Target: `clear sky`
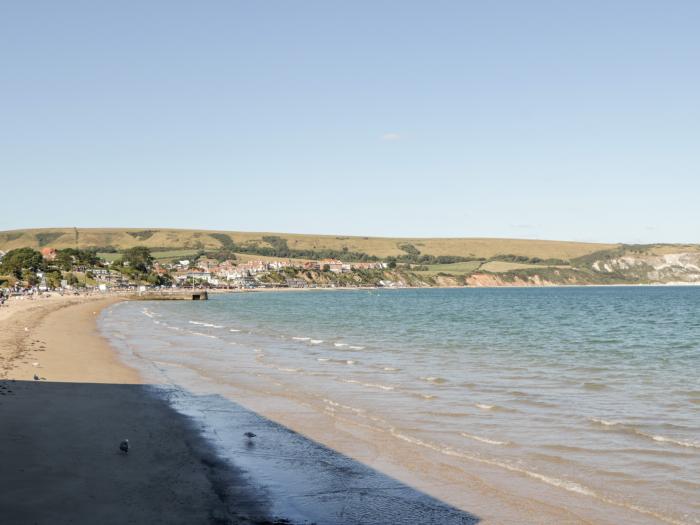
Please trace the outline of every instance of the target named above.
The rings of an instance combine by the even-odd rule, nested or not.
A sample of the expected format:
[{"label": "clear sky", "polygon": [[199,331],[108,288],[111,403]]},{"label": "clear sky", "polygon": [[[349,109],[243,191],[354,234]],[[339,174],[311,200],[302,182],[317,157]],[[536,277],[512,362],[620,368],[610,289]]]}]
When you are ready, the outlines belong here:
[{"label": "clear sky", "polygon": [[695,0],[479,1],[340,0],[100,1],[47,1],[4,2],[0,19],[0,230],[30,227],[169,227],[340,234],[419,236],[485,236],[633,242],[700,242],[700,2]]}]

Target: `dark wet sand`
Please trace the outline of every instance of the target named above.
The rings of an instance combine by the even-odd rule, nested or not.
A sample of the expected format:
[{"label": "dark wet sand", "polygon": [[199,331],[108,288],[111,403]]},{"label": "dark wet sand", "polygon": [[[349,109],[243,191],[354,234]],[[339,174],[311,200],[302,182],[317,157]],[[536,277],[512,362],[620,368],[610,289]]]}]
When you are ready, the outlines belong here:
[{"label": "dark wet sand", "polygon": [[[3,381],[0,399],[0,466],[0,521],[4,524],[26,524],[223,523],[267,523],[270,519],[265,510],[269,506],[263,495],[253,490],[242,473],[221,461],[189,421],[177,413],[164,401],[148,393],[148,387],[139,385],[122,385]],[[122,438],[129,438],[132,448],[126,456],[117,449]]]},{"label": "dark wet sand", "polygon": [[[218,396],[193,396],[187,392],[140,385],[60,383],[3,380],[0,384],[0,448],[2,452],[0,486],[0,522],[4,524],[249,524],[292,523],[345,524],[475,524],[478,518],[449,506]],[[202,420],[208,426],[213,423],[225,440],[227,460],[218,455],[195,420],[176,411],[166,399],[170,399],[194,413],[205,411],[214,415]],[[131,449],[127,455],[117,449],[122,438],[130,439]],[[250,443],[241,434],[252,429],[258,436]]]}]

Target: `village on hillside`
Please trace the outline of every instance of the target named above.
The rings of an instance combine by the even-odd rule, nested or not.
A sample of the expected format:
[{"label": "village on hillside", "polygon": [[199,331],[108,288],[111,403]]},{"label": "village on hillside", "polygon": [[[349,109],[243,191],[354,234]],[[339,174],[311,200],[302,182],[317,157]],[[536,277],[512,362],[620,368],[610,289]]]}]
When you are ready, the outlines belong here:
[{"label": "village on hillside", "polygon": [[138,247],[124,251],[121,257],[111,260],[99,257],[95,251],[45,247],[40,250],[25,248],[0,253],[0,275],[6,275],[4,285],[15,292],[31,293],[56,290],[63,291],[127,291],[151,289],[203,288],[216,289],[294,288],[379,286],[384,287],[401,287],[401,283],[380,278],[389,265],[385,262],[346,262],[333,258],[305,261],[278,259],[237,261],[229,258],[221,260],[203,254],[188,258],[174,259],[168,262],[155,259],[148,248]]}]

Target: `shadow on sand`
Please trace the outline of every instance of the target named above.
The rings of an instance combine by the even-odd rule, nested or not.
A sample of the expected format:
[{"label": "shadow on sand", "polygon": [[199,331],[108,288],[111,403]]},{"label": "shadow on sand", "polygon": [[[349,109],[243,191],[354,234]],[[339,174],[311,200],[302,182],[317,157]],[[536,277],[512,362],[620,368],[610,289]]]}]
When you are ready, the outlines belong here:
[{"label": "shadow on sand", "polygon": [[[116,524],[129,523],[236,524],[309,523],[328,524],[476,524],[479,518],[450,506],[350,458],[317,443],[220,396],[195,396],[182,390],[136,385],[57,383],[38,381],[0,381],[0,522],[11,524]],[[119,442],[127,437],[132,445],[128,454],[119,452]],[[257,434],[251,442],[243,436],[244,431]]]}]

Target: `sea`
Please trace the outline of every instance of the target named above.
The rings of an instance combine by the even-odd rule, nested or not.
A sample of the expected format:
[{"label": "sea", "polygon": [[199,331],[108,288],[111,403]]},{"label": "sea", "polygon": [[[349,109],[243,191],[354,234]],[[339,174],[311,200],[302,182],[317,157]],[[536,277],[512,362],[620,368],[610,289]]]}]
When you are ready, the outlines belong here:
[{"label": "sea", "polygon": [[[148,381],[199,394],[219,395],[452,505],[480,516],[485,523],[700,523],[700,287],[598,287],[360,290],[312,290],[211,294],[208,302],[160,301],[119,303],[104,310],[99,321],[100,329],[130,364],[139,368]],[[234,438],[222,437],[225,424],[202,419],[223,450]]]}]

